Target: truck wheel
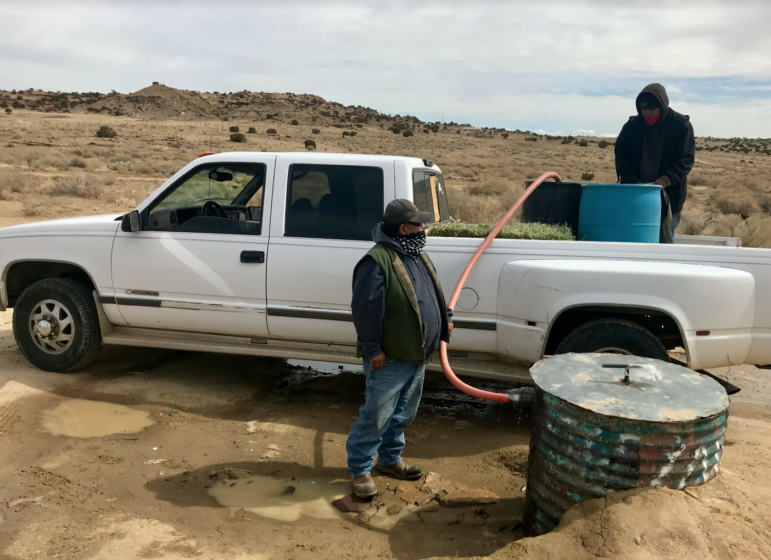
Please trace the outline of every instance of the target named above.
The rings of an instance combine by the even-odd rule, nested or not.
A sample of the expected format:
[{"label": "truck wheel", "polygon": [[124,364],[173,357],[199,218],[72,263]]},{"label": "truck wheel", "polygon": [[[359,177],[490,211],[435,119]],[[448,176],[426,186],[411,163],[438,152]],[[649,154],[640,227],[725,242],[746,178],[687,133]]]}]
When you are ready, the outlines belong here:
[{"label": "truck wheel", "polygon": [[629,321],[617,319],[598,319],[584,324],[575,329],[562,340],[556,350],[555,354],[573,353],[611,353],[624,354],[657,359],[669,362],[669,357],[665,348],[653,333],[636,323]]},{"label": "truck wheel", "polygon": [[16,302],[13,317],[13,331],[20,351],[32,364],[46,371],[67,373],[83,367],[95,360],[101,349],[101,337],[95,304],[88,288],[81,283],[68,279],[45,279],[32,284],[23,291]]}]

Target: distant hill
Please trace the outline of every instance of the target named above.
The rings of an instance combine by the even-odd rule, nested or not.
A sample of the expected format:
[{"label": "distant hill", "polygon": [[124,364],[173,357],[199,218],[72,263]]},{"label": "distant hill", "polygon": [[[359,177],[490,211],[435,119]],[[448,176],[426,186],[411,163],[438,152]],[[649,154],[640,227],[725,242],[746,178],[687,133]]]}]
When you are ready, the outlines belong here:
[{"label": "distant hill", "polygon": [[[289,123],[294,120],[303,125],[337,126],[341,128],[354,128],[356,124],[365,124],[380,121],[396,121],[410,124],[410,128],[424,124],[418,117],[385,115],[371,108],[359,106],[346,106],[315,95],[302,94],[250,92],[212,93],[177,89],[155,82],[152,85],[130,94],[113,93],[69,93],[34,90],[0,92],[0,96],[9,107],[22,108],[43,112],[72,113],[93,113],[156,119],[200,120],[271,120]],[[446,123],[451,126],[457,123]]]}]

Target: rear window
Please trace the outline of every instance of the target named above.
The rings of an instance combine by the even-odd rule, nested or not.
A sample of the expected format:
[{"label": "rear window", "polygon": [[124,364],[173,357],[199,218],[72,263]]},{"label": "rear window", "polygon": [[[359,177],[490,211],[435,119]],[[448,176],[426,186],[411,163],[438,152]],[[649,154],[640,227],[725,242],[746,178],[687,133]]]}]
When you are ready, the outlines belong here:
[{"label": "rear window", "polygon": [[429,212],[433,216],[432,223],[437,222],[445,221],[450,218],[445,185],[441,174],[433,171],[425,170],[415,170],[413,173],[413,194],[414,202],[420,211],[425,212]]}]

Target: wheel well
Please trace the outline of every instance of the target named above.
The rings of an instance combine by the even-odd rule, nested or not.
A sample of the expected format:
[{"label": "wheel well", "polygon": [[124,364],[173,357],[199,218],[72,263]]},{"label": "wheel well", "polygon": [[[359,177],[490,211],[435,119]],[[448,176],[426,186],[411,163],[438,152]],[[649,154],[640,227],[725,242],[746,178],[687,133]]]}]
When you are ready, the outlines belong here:
[{"label": "wheel well", "polygon": [[52,278],[65,278],[77,281],[87,286],[92,291],[96,289],[93,281],[86,271],[79,266],[67,263],[44,261],[24,261],[13,264],[8,271],[5,279],[8,303],[8,307],[13,307],[19,295],[30,285],[40,280]]},{"label": "wheel well", "polygon": [[569,309],[561,313],[552,324],[544,351],[545,356],[553,354],[559,344],[568,334],[581,325],[593,320],[607,318],[623,319],[637,323],[652,332],[668,350],[684,345],[681,331],[677,322],[669,315],[661,311],[649,309],[629,307],[622,307],[586,306]]}]

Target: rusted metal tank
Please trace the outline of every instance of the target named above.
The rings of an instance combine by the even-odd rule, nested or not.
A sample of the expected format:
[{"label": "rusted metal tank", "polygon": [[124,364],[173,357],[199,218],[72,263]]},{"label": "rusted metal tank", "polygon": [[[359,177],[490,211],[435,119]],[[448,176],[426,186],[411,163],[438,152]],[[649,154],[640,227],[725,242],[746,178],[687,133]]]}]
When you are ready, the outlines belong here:
[{"label": "rusted metal tank", "polygon": [[565,354],[540,361],[530,370],[537,389],[530,448],[525,515],[522,523],[527,534],[533,536],[547,533],[558,525],[564,513],[575,504],[607,495],[614,491],[642,487],[661,486],[676,489],[703,484],[715,476],[719,470],[728,415],[729,402],[726,392],[715,380],[683,367],[646,358],[608,354]]}]

